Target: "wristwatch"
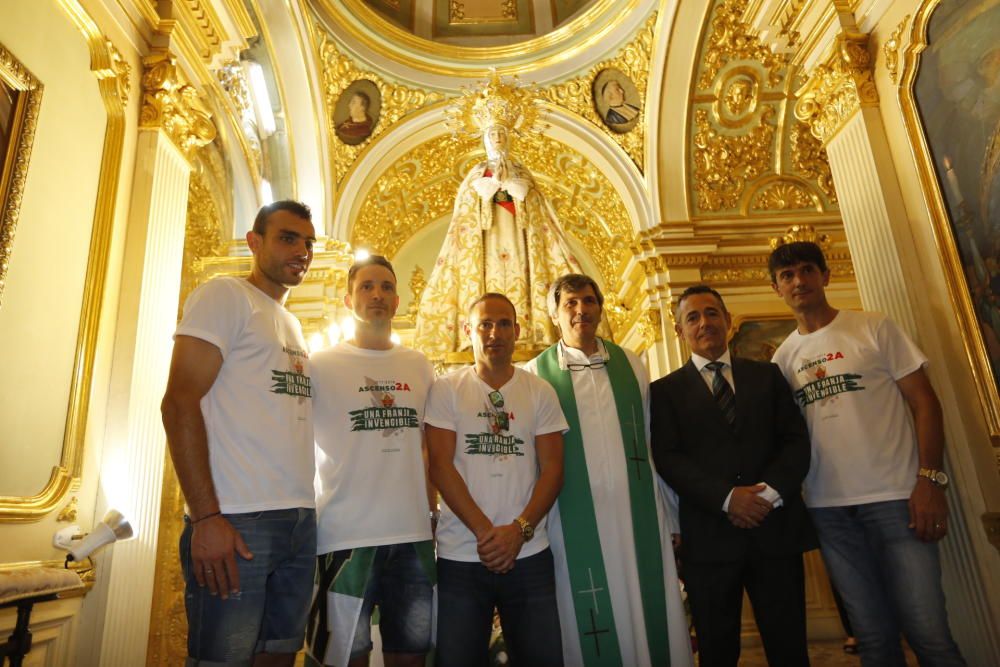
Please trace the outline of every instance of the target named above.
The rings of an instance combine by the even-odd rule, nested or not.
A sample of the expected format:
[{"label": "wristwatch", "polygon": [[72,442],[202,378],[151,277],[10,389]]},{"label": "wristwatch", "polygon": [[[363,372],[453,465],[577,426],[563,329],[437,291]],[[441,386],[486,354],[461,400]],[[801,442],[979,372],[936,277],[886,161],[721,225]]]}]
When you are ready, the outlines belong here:
[{"label": "wristwatch", "polygon": [[924,477],[930,480],[934,484],[942,488],[946,488],[948,486],[950,479],[948,475],[943,471],[927,468],[920,468],[918,472],[918,477]]},{"label": "wristwatch", "polygon": [[518,516],[514,521],[520,528],[522,537],[526,543],[531,540],[534,535],[534,527],[522,516]]}]

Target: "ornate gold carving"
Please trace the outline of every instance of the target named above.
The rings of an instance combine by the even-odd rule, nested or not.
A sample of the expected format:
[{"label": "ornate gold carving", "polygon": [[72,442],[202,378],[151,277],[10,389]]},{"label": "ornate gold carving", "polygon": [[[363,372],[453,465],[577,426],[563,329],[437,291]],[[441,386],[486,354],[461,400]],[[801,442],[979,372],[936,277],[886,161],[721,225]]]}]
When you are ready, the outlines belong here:
[{"label": "ornate gold carving", "polygon": [[195,150],[213,140],[216,135],[216,129],[210,115],[201,103],[195,88],[185,83],[174,56],[166,52],[160,52],[143,58],[144,72],[142,79],[143,94],[140,116],[140,128],[161,128],[186,158],[191,159]]},{"label": "ornate gold carving", "polygon": [[466,18],[464,3],[460,0],[450,0],[449,5],[449,22],[454,23],[460,22]]},{"label": "ornate gold carving", "polygon": [[[551,102],[560,107],[585,118],[625,150],[640,170],[644,170],[644,147],[645,123],[642,119],[628,133],[616,133],[609,129],[595,111],[592,99],[592,84],[598,73],[605,69],[615,68],[626,74],[635,84],[641,99],[645,100],[648,84],[649,68],[657,14],[654,12],[632,40],[612,58],[595,65],[585,74],[568,81],[550,86],[543,93]],[[641,113],[645,115],[645,106]]]},{"label": "ornate gold carving", "polygon": [[78,512],[78,498],[74,495],[68,504],[61,509],[57,516],[57,522],[65,522],[72,523],[76,521]]},{"label": "ornate gold carving", "polygon": [[10,139],[8,154],[12,156],[7,165],[7,155],[0,154],[0,300],[3,293],[28,171],[29,162],[40,109],[43,86],[10,52],[0,45],[0,81],[17,92],[12,115],[12,123],[8,131]]},{"label": "ornate gold carving", "polygon": [[517,9],[516,0],[503,0],[501,7],[501,14],[505,19],[516,20],[518,16],[517,13]]},{"label": "ornate gold carving", "polygon": [[816,183],[820,189],[833,204],[838,202],[828,158],[824,147],[812,134],[808,126],[798,121],[793,128],[790,135],[791,147],[791,158],[793,170],[799,174]]},{"label": "ornate gold carving", "polygon": [[409,281],[409,286],[412,297],[408,310],[408,316],[415,321],[419,309],[420,301],[427,283],[423,269],[419,266],[415,266]]},{"label": "ornate gold carving", "polygon": [[640,320],[641,334],[645,340],[647,349],[664,339],[662,329],[663,325],[661,313],[660,309],[651,308],[644,311]]},{"label": "ornate gold carving", "polygon": [[771,121],[774,111],[772,107],[765,107],[761,114],[759,124],[750,133],[742,135],[726,135],[711,126],[707,109],[699,109],[695,112],[696,130],[693,140],[695,150],[693,167],[698,208],[703,211],[717,211],[737,208],[747,184],[768,171],[773,150],[776,127]]},{"label": "ornate gold carving", "polygon": [[245,70],[239,62],[231,61],[219,69],[216,74],[221,86],[236,109],[240,132],[246,143],[246,148],[258,175],[263,173],[263,152],[261,140],[256,123],[256,118],[251,99],[251,93]]},{"label": "ornate gold carving", "polygon": [[870,36],[842,33],[837,37],[837,47],[832,57],[825,63],[817,66],[807,82],[798,92],[799,99],[795,106],[795,118],[808,124],[813,135],[826,145],[849,119],[863,106],[876,106],[879,101],[873,78],[872,66],[873,62],[868,49]]},{"label": "ornate gold carving", "polygon": [[[482,155],[478,143],[471,139],[454,139],[445,135],[429,140],[399,157],[391,167],[384,171],[367,192],[351,231],[351,245],[368,247],[392,258],[406,240],[426,225],[451,212],[458,186],[463,176]],[[599,268],[607,286],[615,282],[630,257],[634,236],[631,222],[618,193],[600,170],[572,148],[546,136],[520,140],[516,152],[534,176],[540,190],[552,204],[564,229],[580,241]]]},{"label": "ornate gold carving", "polygon": [[[776,212],[795,211],[804,214],[825,214],[837,204],[826,154],[815,139],[804,140],[789,110],[789,102],[794,99],[793,83],[785,57],[774,53],[755,36],[742,19],[747,10],[747,0],[717,0],[709,16],[698,61],[691,107],[690,170],[691,198],[696,214],[716,217],[751,216],[770,216]],[[792,12],[781,20],[792,22],[803,7],[792,8],[786,4],[783,11]]]},{"label": "ornate gold carving", "polygon": [[883,51],[885,58],[885,64],[891,81],[895,84],[898,80],[899,50],[902,43],[902,34],[905,27],[910,19],[910,15],[906,15],[900,22],[883,45]]},{"label": "ornate gold carving", "polygon": [[750,206],[750,210],[767,211],[782,211],[812,208],[816,208],[818,204],[809,190],[801,184],[795,181],[787,179],[781,179],[763,187],[753,196]]},{"label": "ornate gold carving", "polygon": [[781,245],[796,242],[810,242],[818,244],[825,252],[829,252],[832,246],[832,238],[827,234],[818,234],[812,225],[792,225],[787,229],[785,234],[779,237],[773,237],[769,239],[770,248],[774,249]]},{"label": "ornate gold carving", "polygon": [[711,21],[711,31],[703,46],[702,57],[702,69],[697,85],[700,90],[710,89],[714,80],[721,69],[731,62],[744,60],[759,62],[768,72],[768,87],[778,87],[785,74],[785,61],[756,38],[750,36],[750,31],[742,19],[747,4],[746,0],[723,0],[716,4]]},{"label": "ornate gold carving", "polygon": [[[375,138],[379,136],[400,119],[412,112],[442,100],[444,96],[437,92],[407,87],[387,81],[374,72],[360,68],[351,58],[339,50],[336,39],[317,21],[316,29],[319,34],[318,53],[321,68],[328,130],[332,155],[331,162],[334,187],[338,187],[350,166],[365,147]],[[354,146],[347,145],[336,137],[333,115],[333,110],[340,95],[356,79],[367,79],[373,81],[378,88],[382,101],[379,119],[370,136],[359,144]]]}]

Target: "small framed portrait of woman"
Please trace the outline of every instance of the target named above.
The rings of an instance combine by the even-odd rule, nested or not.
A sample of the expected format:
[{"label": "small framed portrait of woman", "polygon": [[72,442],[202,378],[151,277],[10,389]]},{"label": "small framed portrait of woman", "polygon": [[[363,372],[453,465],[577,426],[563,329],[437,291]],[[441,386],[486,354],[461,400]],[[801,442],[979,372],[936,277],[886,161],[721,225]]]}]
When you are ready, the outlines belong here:
[{"label": "small framed portrait of woman", "polygon": [[642,115],[640,95],[635,84],[626,74],[615,68],[609,68],[602,71],[595,77],[592,90],[594,106],[597,113],[608,128],[617,133],[626,133],[636,125]]},{"label": "small framed portrait of woman", "polygon": [[337,137],[347,145],[358,145],[370,136],[378,122],[381,106],[381,99],[377,84],[364,78],[351,83],[338,98],[334,112],[334,127]]}]

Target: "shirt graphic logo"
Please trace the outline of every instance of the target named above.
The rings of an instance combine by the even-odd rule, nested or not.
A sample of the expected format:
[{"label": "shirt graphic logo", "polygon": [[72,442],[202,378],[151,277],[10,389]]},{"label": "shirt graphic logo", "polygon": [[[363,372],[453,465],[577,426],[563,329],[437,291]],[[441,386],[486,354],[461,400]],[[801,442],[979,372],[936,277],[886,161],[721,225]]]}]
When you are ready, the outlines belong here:
[{"label": "shirt graphic logo", "polygon": [[465,436],[466,454],[477,455],[487,455],[499,457],[514,456],[524,456],[521,446],[525,442],[513,435],[505,435],[497,433],[467,433]]},{"label": "shirt graphic logo", "polygon": [[797,374],[803,374],[813,379],[794,392],[795,401],[803,408],[816,401],[830,399],[847,392],[862,391],[867,389],[858,382],[864,376],[854,373],[845,373],[833,375],[829,375],[825,364],[837,360],[843,359],[844,355],[840,352],[821,354],[816,358],[806,362],[798,369]]},{"label": "shirt graphic logo", "polygon": [[304,352],[284,347],[284,351],[288,354],[290,370],[285,371],[272,369],[272,386],[270,390],[272,393],[281,394],[305,398],[311,398],[311,378],[304,373],[305,368],[302,359],[307,357]]},{"label": "shirt graphic logo", "polygon": [[376,380],[365,376],[365,385],[359,388],[359,393],[363,392],[369,395],[369,405],[360,409],[349,411],[353,431],[382,431],[383,437],[388,437],[406,428],[419,428],[418,412],[415,408],[396,406],[395,391],[410,391],[409,384],[392,380]]}]

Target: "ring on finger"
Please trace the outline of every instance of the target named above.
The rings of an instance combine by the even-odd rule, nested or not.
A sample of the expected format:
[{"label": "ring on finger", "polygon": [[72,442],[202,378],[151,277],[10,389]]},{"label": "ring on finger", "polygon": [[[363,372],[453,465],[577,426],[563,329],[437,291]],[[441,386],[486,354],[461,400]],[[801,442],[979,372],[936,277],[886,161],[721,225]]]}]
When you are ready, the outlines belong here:
[{"label": "ring on finger", "polygon": [[212,568],[208,567],[207,566],[204,570],[206,574],[210,574],[213,573],[214,570]]}]

